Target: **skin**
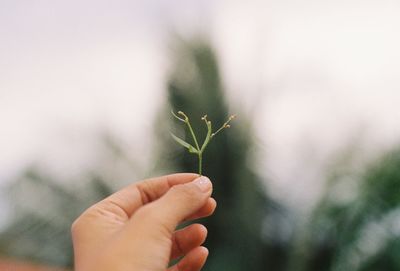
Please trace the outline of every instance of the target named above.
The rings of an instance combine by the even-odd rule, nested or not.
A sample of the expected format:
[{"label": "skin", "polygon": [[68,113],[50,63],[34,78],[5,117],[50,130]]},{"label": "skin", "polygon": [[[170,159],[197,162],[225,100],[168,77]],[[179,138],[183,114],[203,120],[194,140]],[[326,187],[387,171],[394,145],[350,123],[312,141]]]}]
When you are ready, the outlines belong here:
[{"label": "skin", "polygon": [[[193,224],[182,229],[174,230],[181,222],[208,216],[212,214],[216,207],[216,201],[211,197],[212,185],[208,178],[197,174],[183,173],[159,177],[138,182],[124,188],[90,207],[74,221],[71,228],[74,248],[76,271],[110,271],[124,271],[129,270],[142,271],[196,271],[202,268],[208,256],[208,250],[200,245],[206,240],[207,230],[202,224]],[[183,256],[178,263],[168,268],[170,261]]]}]

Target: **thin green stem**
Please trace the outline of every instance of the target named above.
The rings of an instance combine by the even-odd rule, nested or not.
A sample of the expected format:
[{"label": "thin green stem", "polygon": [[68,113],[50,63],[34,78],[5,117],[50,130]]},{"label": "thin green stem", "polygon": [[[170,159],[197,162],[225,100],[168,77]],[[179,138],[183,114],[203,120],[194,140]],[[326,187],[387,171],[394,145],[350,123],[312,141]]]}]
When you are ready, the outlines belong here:
[{"label": "thin green stem", "polygon": [[202,153],[200,153],[198,154],[199,162],[199,175],[202,175]]},{"label": "thin green stem", "polygon": [[211,134],[211,137],[213,137],[219,133],[221,131],[227,127],[221,126],[223,127],[221,127],[215,132]]},{"label": "thin green stem", "polygon": [[186,124],[187,124],[191,134],[193,138],[195,144],[198,151],[200,151],[200,148],[196,137],[190,123],[188,119],[187,118]]},{"label": "thin green stem", "polygon": [[171,110],[172,115],[177,119],[183,122],[185,122],[185,119],[180,118],[179,116],[175,114],[173,110]]},{"label": "thin green stem", "polygon": [[230,116],[226,122],[215,132],[211,134],[211,138],[218,134],[218,133],[224,129],[229,128],[230,126],[229,124],[231,120],[233,120],[236,116],[237,115],[234,115]]},{"label": "thin green stem", "polygon": [[197,151],[200,151],[200,148],[197,139],[191,126],[189,118],[184,112],[180,111],[178,111],[178,114],[184,117],[184,119],[179,118],[178,116],[173,113],[173,111],[172,110],[173,115],[180,120],[181,120],[186,123],[188,127],[193,139],[197,149]]},{"label": "thin green stem", "polygon": [[207,115],[206,115],[202,117],[202,120],[204,120],[207,128],[207,134],[202,146],[200,150],[201,154],[204,151],[209,142],[211,138],[212,130],[212,126],[211,122],[207,120]]}]

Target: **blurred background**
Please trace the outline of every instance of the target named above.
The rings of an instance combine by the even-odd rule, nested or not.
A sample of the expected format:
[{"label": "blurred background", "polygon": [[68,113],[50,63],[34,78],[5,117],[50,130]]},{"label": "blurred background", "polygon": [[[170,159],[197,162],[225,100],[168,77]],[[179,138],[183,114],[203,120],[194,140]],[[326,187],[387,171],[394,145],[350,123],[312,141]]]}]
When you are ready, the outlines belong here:
[{"label": "blurred background", "polygon": [[0,6],[0,267],[4,270],[46,270],[73,269],[70,224],[87,207],[127,184],[149,177],[173,172],[196,171],[196,157],[189,155],[170,138],[170,130],[184,136],[184,128],[173,120],[169,110],[183,110],[191,117],[195,130],[206,135],[200,117],[207,113],[215,125],[221,124],[232,113],[238,114],[230,130],[222,133],[210,145],[204,156],[204,173],[213,179],[218,208],[214,216],[201,221],[210,229],[206,245],[210,250],[210,256],[204,270],[348,271],[400,270],[400,264],[400,69],[400,2],[392,0],[302,1],[287,0],[215,1],[203,0],[93,1],[21,1],[1,0]]}]

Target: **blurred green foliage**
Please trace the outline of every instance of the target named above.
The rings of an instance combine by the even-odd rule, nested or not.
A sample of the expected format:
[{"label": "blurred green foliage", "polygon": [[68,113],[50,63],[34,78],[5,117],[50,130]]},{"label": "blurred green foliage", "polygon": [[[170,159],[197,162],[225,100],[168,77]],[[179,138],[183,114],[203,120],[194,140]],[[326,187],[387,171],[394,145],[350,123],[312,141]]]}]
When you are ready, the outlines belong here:
[{"label": "blurred green foliage", "polygon": [[337,168],[332,175],[326,192],[314,211],[309,222],[307,237],[300,248],[303,252],[303,258],[299,259],[302,268],[297,270],[306,270],[315,271],[320,270],[349,271],[400,270],[400,149],[391,151],[367,166],[365,170],[359,174],[354,174],[355,169],[349,170],[346,166]]},{"label": "blurred green foliage", "polygon": [[36,262],[68,267],[72,267],[73,256],[72,249],[72,244],[70,234],[70,226],[74,219],[89,206],[95,202],[103,198],[111,193],[111,188],[99,177],[94,176],[83,186],[78,188],[72,189],[57,183],[54,179],[46,175],[35,167],[26,170],[12,186],[9,196],[13,204],[13,219],[10,225],[0,234],[0,255],[28,260]]}]

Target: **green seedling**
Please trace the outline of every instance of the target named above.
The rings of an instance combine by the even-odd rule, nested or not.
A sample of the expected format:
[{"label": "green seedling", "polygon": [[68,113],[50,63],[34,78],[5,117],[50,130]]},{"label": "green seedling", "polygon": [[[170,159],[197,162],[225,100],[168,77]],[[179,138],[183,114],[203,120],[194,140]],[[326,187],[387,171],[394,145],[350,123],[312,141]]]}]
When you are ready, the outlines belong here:
[{"label": "green seedling", "polygon": [[188,117],[184,112],[180,111],[176,114],[172,111],[171,111],[174,117],[180,121],[185,123],[189,130],[191,135],[194,142],[194,146],[191,144],[171,133],[172,136],[175,141],[187,149],[189,153],[194,154],[198,156],[198,171],[199,175],[202,175],[202,160],[203,154],[207,146],[211,140],[215,136],[224,129],[231,128],[229,124],[236,116],[234,115],[230,116],[226,122],[218,129],[214,133],[212,130],[212,125],[211,121],[207,120],[207,114],[200,119],[205,122],[207,129],[207,134],[201,148],[198,142],[197,138],[192,128],[190,121]]}]

